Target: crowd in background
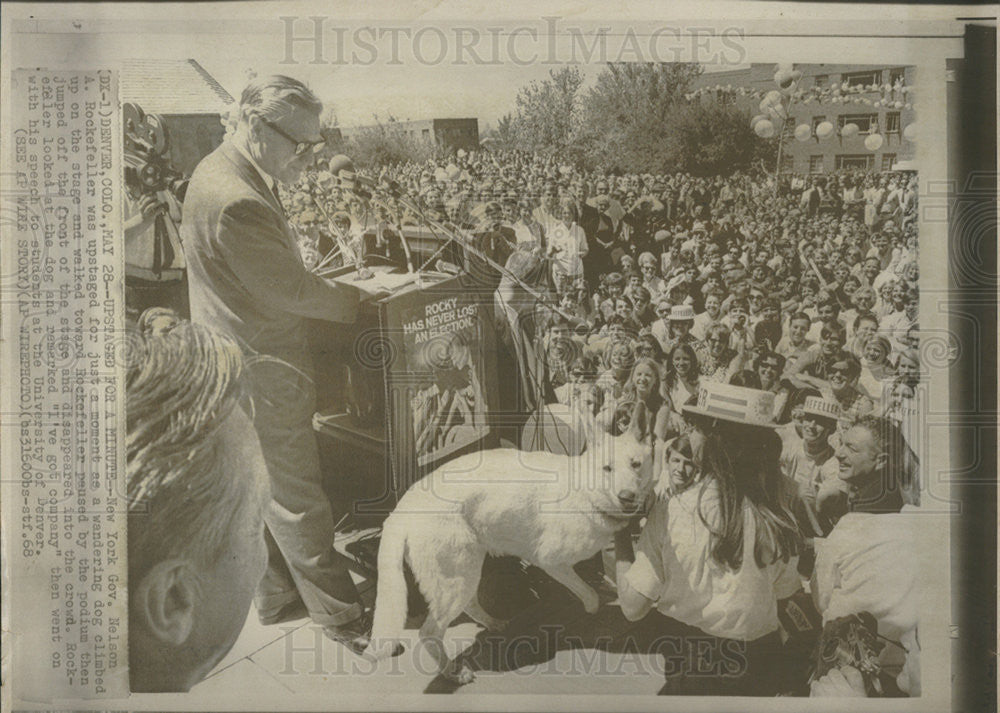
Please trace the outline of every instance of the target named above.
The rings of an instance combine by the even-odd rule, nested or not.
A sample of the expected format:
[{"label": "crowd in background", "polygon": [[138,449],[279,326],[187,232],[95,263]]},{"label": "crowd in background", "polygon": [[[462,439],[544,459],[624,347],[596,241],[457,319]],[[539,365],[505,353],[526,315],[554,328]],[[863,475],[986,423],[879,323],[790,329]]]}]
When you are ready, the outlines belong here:
[{"label": "crowd in background", "polygon": [[[910,439],[920,370],[917,316],[918,290],[916,174],[900,172],[847,172],[824,176],[782,175],[738,173],[727,177],[697,177],[683,174],[610,176],[581,173],[550,158],[521,153],[462,152],[441,161],[393,166],[368,181],[338,178],[321,166],[308,173],[285,198],[292,221],[299,226],[306,263],[319,261],[329,232],[341,230],[350,235],[431,224],[463,235],[498,265],[508,264],[547,298],[545,304],[530,296],[506,331],[528,333],[530,344],[511,345],[520,368],[522,407],[530,410],[541,401],[579,402],[585,390],[587,402],[635,404],[635,369],[650,363],[667,414],[659,420],[662,438],[677,434],[681,408],[705,381],[732,382],[776,392],[776,421],[790,424],[805,396],[820,396],[835,405],[840,429],[869,412],[893,419]],[[507,342],[523,340],[524,334],[508,334]]]}]

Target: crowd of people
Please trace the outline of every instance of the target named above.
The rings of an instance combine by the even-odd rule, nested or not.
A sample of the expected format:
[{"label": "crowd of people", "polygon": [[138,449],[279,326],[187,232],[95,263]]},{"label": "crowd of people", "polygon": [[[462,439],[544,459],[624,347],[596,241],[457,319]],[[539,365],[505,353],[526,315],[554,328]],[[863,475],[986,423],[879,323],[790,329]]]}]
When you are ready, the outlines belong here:
[{"label": "crowd of people", "polygon": [[[141,347],[128,372],[130,659],[133,690],[185,690],[202,678],[234,643],[252,599],[265,626],[308,615],[330,638],[358,653],[367,650],[370,622],[342,555],[332,548],[336,528],[325,496],[311,420],[315,405],[306,318],[350,323],[357,315],[358,294],[321,278],[324,267],[386,249],[407,226],[430,228],[471,249],[444,253],[431,268],[474,276],[496,309],[501,409],[542,423],[557,408],[587,424],[587,432],[629,433],[654,447],[656,484],[637,543],[627,527],[614,542],[619,605],[630,620],[658,611],[675,641],[710,644],[711,676],[703,668],[703,648],[679,654],[683,670],[667,675],[666,693],[774,694],[783,691],[781,672],[796,669],[778,630],[791,602],[806,588],[838,645],[812,682],[812,695],[866,695],[887,685],[870,659],[876,648],[902,651],[897,693],[919,694],[915,567],[906,552],[913,539],[899,513],[919,500],[915,416],[920,376],[915,174],[848,174],[814,177],[738,172],[726,177],[599,175],[524,153],[462,152],[442,161],[391,166],[376,177],[315,163],[321,102],[299,81],[279,75],[255,79],[243,93],[236,131],[194,172],[180,225],[190,280],[191,325],[168,311],[147,311],[138,322]],[[876,634],[893,646],[859,646]]]},{"label": "crowd of people", "polygon": [[[898,172],[847,173],[816,177],[785,175],[777,181],[767,173],[702,178],[685,175],[606,176],[577,171],[552,159],[520,153],[462,153],[447,160],[390,167],[371,182],[369,194],[346,187],[326,170],[311,170],[289,194],[291,220],[299,225],[306,262],[317,262],[325,233],[341,228],[356,241],[365,231],[383,235],[397,226],[433,224],[462,235],[499,265],[509,265],[535,292],[522,294],[517,310],[502,309],[509,346],[524,376],[520,407],[530,411],[542,401],[578,399],[584,385],[597,384],[607,403],[635,391],[633,370],[640,358],[652,359],[664,399],[659,437],[677,433],[681,406],[697,395],[699,383],[733,380],[777,393],[775,420],[789,424],[806,396],[821,396],[835,406],[838,433],[854,419],[868,413],[890,417],[910,439],[919,377],[918,282],[915,174]],[[340,228],[325,226],[322,215],[334,216]],[[528,332],[532,345],[512,345]]]},{"label": "crowd of people", "polygon": [[[699,450],[714,429],[699,423],[697,412],[707,393],[735,399],[762,393],[779,441],[772,458],[789,493],[800,577],[811,577],[818,548],[845,515],[863,511],[848,474],[858,443],[892,443],[892,486],[867,495],[877,512],[895,512],[919,499],[916,418],[920,375],[915,174],[903,172],[856,173],[810,176],[743,172],[707,178],[684,175],[594,175],[529,154],[482,152],[455,156],[442,162],[393,166],[358,190],[357,178],[344,183],[322,169],[303,180],[290,202],[301,208],[304,256],[321,253],[322,221],[307,209],[310,202],[328,200],[348,243],[374,231],[379,240],[410,225],[433,225],[471,246],[504,270],[480,270],[494,292],[500,342],[507,353],[498,359],[503,410],[529,413],[530,447],[575,453],[586,448],[586,435],[568,444],[563,433],[545,436],[546,412],[559,410],[592,434],[594,427],[659,443],[656,492],[662,499],[683,498],[713,467]],[[736,462],[760,459],[753,449],[731,455],[740,427],[730,425],[714,442]],[[758,503],[765,512],[785,513],[785,505],[765,500]],[[787,536],[781,523],[768,537]],[[632,562],[626,546],[618,562]],[[817,690],[834,686],[827,677]]]}]

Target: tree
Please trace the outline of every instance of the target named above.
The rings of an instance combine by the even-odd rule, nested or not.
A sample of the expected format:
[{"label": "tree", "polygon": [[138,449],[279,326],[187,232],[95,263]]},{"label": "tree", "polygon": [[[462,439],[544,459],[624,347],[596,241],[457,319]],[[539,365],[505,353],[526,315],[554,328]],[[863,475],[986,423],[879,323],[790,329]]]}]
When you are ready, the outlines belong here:
[{"label": "tree", "polygon": [[514,142],[519,148],[548,154],[565,152],[572,147],[577,96],[583,81],[583,75],[577,67],[567,66],[556,70],[550,70],[548,80],[534,81],[519,90],[516,100],[516,116],[506,122],[503,131],[514,138]]},{"label": "tree", "polygon": [[711,175],[726,174],[738,169],[748,168],[758,160],[763,160],[765,166],[773,167],[776,156],[776,142],[763,140],[754,133],[749,124],[751,115],[732,106],[711,103],[707,105],[697,101],[690,104],[676,106],[668,118],[670,128],[666,144],[665,160],[672,164],[672,169],[699,175]]},{"label": "tree", "polygon": [[347,153],[353,158],[355,165],[374,169],[378,169],[391,164],[410,161],[420,163],[434,157],[437,148],[434,142],[410,137],[399,125],[398,121],[391,116],[384,122],[375,116],[373,125],[365,128],[346,142]]},{"label": "tree", "polygon": [[597,78],[595,86],[587,92],[581,103],[578,124],[577,141],[585,152],[588,163],[618,171],[663,171],[669,158],[667,147],[670,129],[670,116],[675,107],[686,102],[683,95],[690,89],[691,83],[703,70],[697,63],[611,63]]}]

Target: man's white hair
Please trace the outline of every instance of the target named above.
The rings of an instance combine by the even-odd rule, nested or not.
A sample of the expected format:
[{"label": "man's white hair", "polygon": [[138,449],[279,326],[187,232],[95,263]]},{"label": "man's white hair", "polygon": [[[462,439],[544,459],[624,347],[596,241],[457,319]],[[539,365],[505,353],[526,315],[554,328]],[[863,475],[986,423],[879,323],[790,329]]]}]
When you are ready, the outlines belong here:
[{"label": "man's white hair", "polygon": [[128,539],[129,579],[137,583],[156,563],[182,556],[208,568],[226,551],[241,522],[262,505],[267,490],[248,478],[232,478],[221,467],[227,454],[218,448],[218,428],[241,402],[243,357],[235,341],[211,329],[175,318],[174,325],[163,325],[164,310],[158,310],[155,330],[152,319],[140,320],[142,332],[136,336],[136,350],[126,369]]},{"label": "man's white hair", "polygon": [[241,121],[247,121],[252,114],[271,121],[277,121],[299,109],[305,109],[318,115],[322,112],[322,103],[308,87],[300,81],[284,75],[272,75],[253,79],[246,87],[241,94],[239,116]]}]

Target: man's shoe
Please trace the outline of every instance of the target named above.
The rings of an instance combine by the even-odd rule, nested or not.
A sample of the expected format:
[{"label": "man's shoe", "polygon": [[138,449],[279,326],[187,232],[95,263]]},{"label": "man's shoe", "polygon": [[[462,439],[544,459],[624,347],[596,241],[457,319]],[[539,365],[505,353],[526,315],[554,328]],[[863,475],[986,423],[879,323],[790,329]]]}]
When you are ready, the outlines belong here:
[{"label": "man's shoe", "polygon": [[366,613],[354,621],[341,625],[328,625],[323,628],[324,634],[332,640],[345,646],[357,655],[361,655],[367,648],[370,643],[370,635],[372,622],[370,616]]}]

